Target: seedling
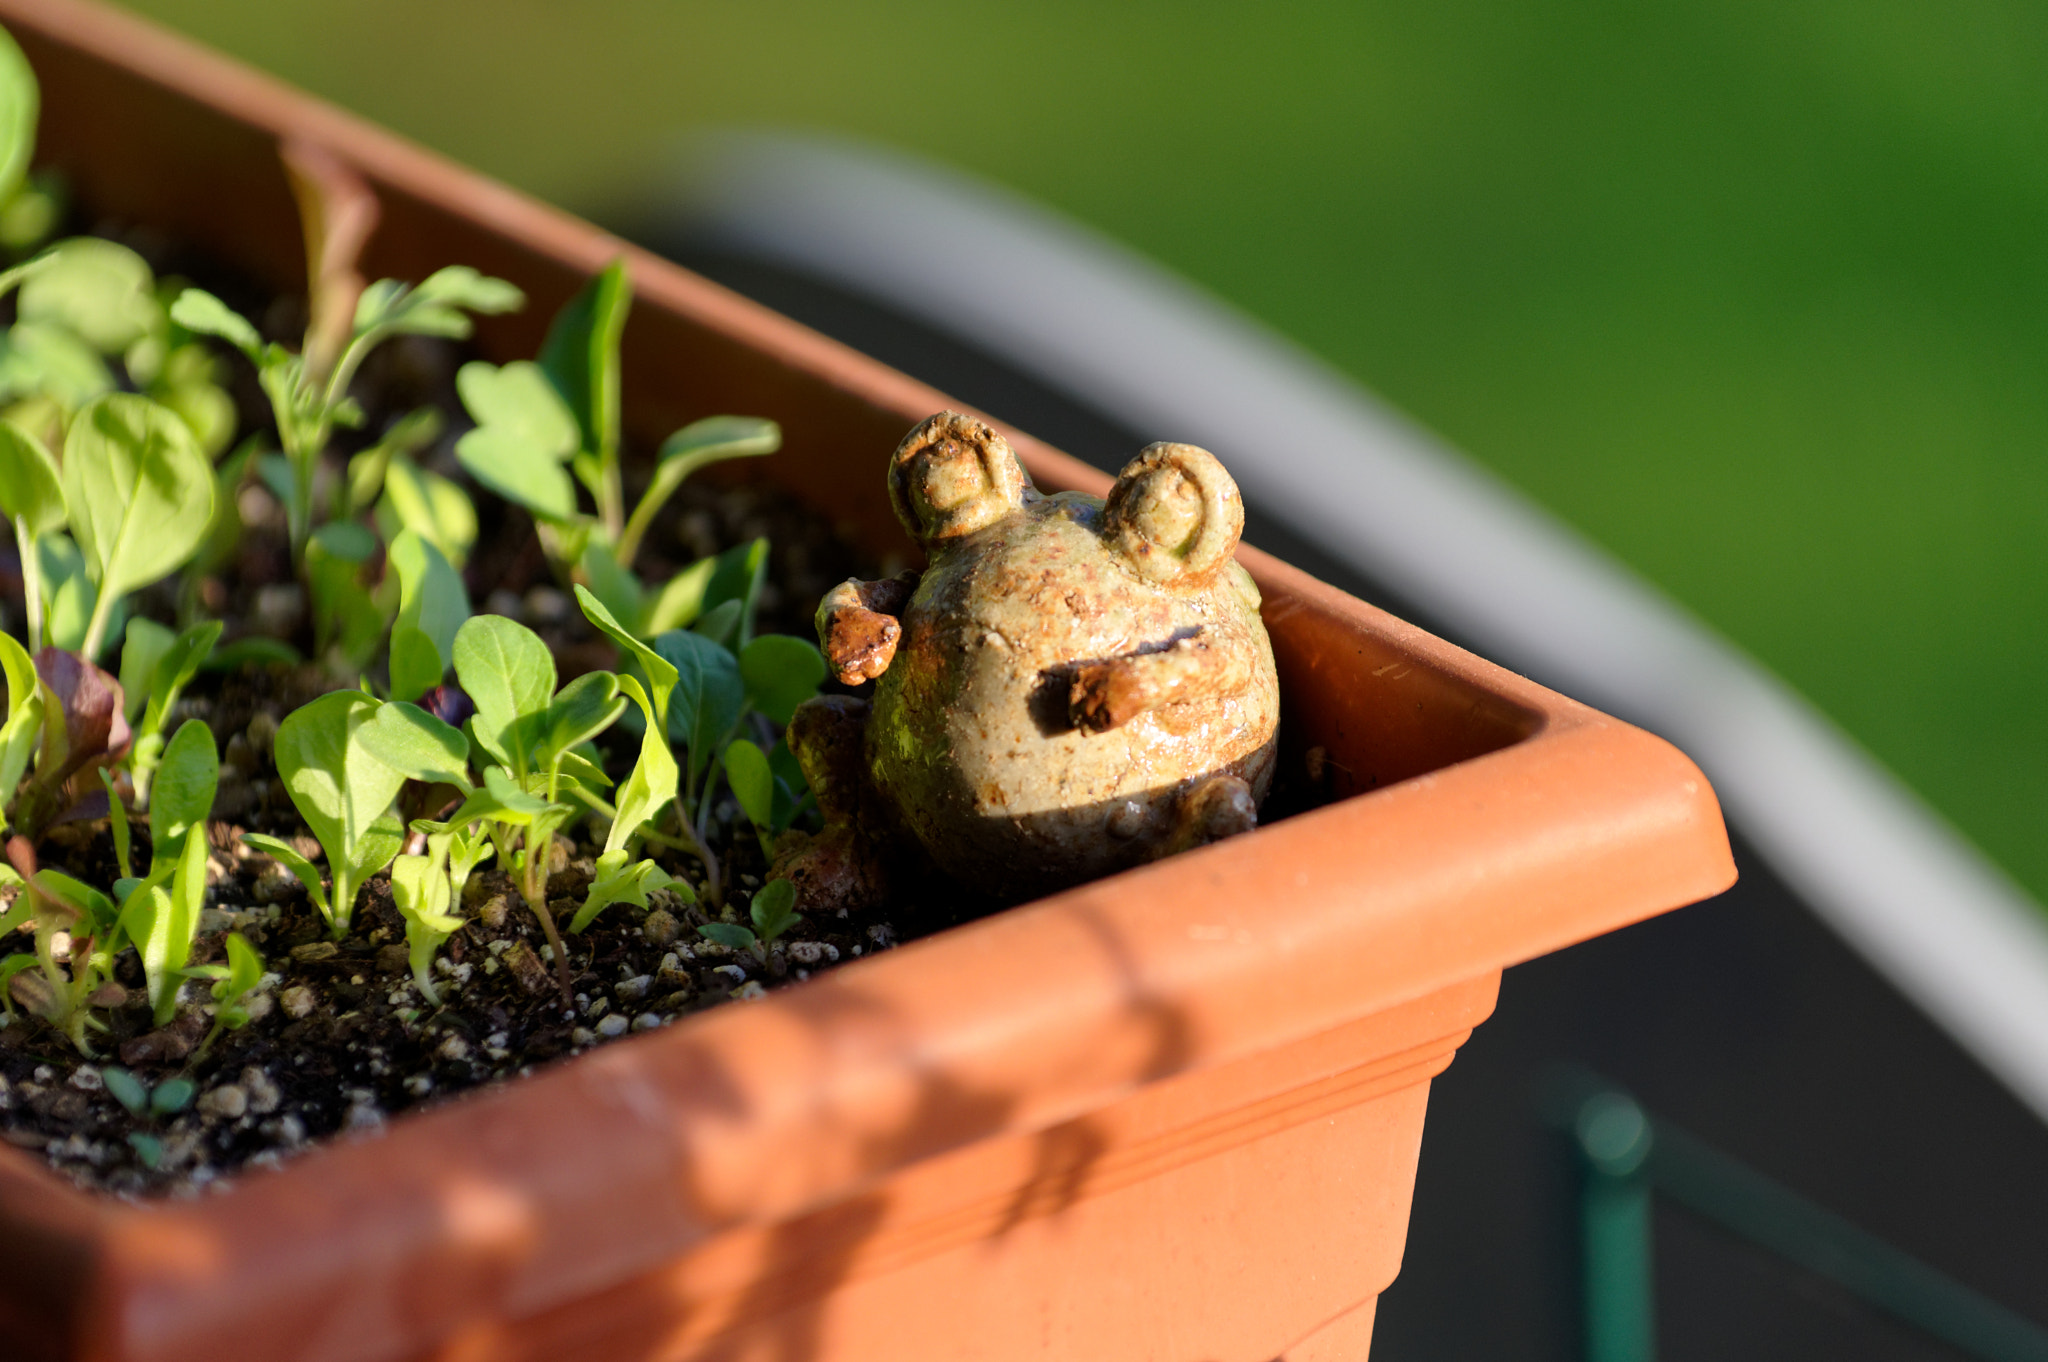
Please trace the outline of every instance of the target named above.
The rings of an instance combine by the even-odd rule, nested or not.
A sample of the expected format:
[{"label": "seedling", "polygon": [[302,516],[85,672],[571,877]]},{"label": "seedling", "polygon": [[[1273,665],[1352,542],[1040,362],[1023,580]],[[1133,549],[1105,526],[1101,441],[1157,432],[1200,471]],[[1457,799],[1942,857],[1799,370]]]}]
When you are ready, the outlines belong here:
[{"label": "seedling", "polygon": [[[153,1126],[158,1120],[175,1115],[189,1108],[197,1093],[196,1085],[189,1079],[179,1076],[169,1078],[153,1086],[129,1070],[111,1066],[100,1071],[107,1092],[134,1117]],[[160,1162],[164,1151],[161,1139],[152,1132],[131,1132],[126,1139],[146,1167],[154,1169]]]},{"label": "seedling", "polygon": [[11,421],[0,421],[0,513],[5,513],[14,536],[22,569],[29,649],[37,652],[43,645],[43,588],[40,573],[40,539],[63,530],[68,517],[59,470],[43,443]]},{"label": "seedling", "polygon": [[7,690],[7,707],[0,721],[0,832],[7,831],[8,813],[15,801],[15,794],[30,761],[42,743],[45,695],[30,654],[10,636],[0,632],[0,676],[4,676]]},{"label": "seedling", "polygon": [[252,1018],[248,999],[262,987],[266,968],[262,957],[239,932],[230,932],[225,939],[227,963],[203,965],[184,969],[187,977],[213,980],[211,995],[214,1000],[214,1025],[195,1052],[195,1059],[204,1057],[221,1034],[247,1026]]},{"label": "seedling", "polygon": [[[476,426],[456,443],[457,458],[477,481],[533,514],[560,577],[589,586],[632,634],[647,636],[691,623],[703,607],[712,559],[687,569],[659,590],[650,591],[631,570],[654,517],[691,473],[714,462],[773,453],[782,442],[779,426],[760,417],[709,417],[676,431],[663,444],[655,475],[629,516],[626,511],[620,462],[620,341],[631,298],[624,260],[613,262],[556,315],[537,362],[519,360],[501,367],[475,360],[458,372],[458,390]],[[577,484],[592,498],[594,515],[579,508]]]},{"label": "seedling", "polygon": [[400,583],[400,605],[390,641],[389,675],[391,699],[411,702],[441,683],[453,659],[455,636],[470,616],[470,602],[462,578],[435,544],[416,530],[405,529],[392,541],[388,560]]},{"label": "seedling", "polygon": [[[401,855],[392,865],[392,886],[395,905],[406,925],[409,962],[417,988],[430,1004],[440,1006],[440,996],[432,980],[432,962],[441,945],[462,926],[463,919],[450,911],[460,892],[448,863],[451,845],[461,837],[464,829],[450,829],[429,835],[427,855]],[[491,850],[488,842],[471,842],[472,866]],[[467,867],[459,877],[467,878]]]},{"label": "seedling", "polygon": [[87,1037],[88,1030],[106,1030],[105,1024],[91,1014],[93,1007],[115,1005],[125,999],[125,990],[111,978],[114,958],[124,943],[117,908],[107,895],[57,871],[43,869],[28,875],[12,909],[0,917],[0,936],[32,923],[34,928],[34,953],[18,953],[0,962],[7,990],[4,1001],[10,1012],[16,1004],[62,1033],[88,1058],[94,1053]]},{"label": "seedling", "polygon": [[[423,784],[452,786],[463,793],[463,803],[444,821],[416,820],[412,828],[428,838],[427,854],[403,858],[394,869],[394,893],[407,926],[416,977],[431,1000],[430,958],[459,922],[448,909],[488,844],[511,875],[547,938],[565,995],[568,991],[567,951],[546,900],[554,833],[581,807],[611,814],[612,824],[591,895],[571,926],[578,931],[608,903],[634,901],[645,907],[647,893],[669,881],[653,862],[631,860],[629,842],[675,795],[677,768],[657,719],[668,702],[675,672],[660,657],[625,633],[586,592],[579,594],[587,614],[634,658],[647,680],[601,672],[585,675],[556,690],[554,660],[536,634],[499,615],[472,617],[456,631],[450,650],[458,679],[475,708],[468,736],[416,706],[396,701],[385,703],[363,729],[364,749],[389,770]],[[598,792],[610,783],[596,764],[579,751],[618,720],[631,702],[642,712],[643,734],[640,755],[612,806]],[[471,746],[484,764],[480,783],[470,779]]]},{"label": "seedling", "polygon": [[[721,769],[772,860],[774,840],[794,820],[808,797],[800,770],[784,743],[763,759],[758,744],[738,736],[751,713],[785,726],[798,704],[816,692],[826,673],[824,659],[808,641],[786,635],[763,635],[737,647],[706,634],[699,629],[671,631],[655,639],[653,647],[677,669],[678,679],[668,711],[668,737],[687,748],[683,793],[676,812],[682,844],[706,866],[707,895],[714,904],[722,901],[720,867],[710,848],[709,827]],[[743,614],[751,602],[751,594],[736,603]],[[731,765],[734,748],[739,750],[737,773]]]},{"label": "seedling", "polygon": [[184,421],[167,408],[133,394],[113,393],[90,402],[74,417],[65,441],[63,480],[71,524],[98,591],[80,649],[88,659],[98,657],[114,603],[129,591],[148,584],[176,569],[198,550],[213,512],[215,490],[211,466]]},{"label": "seedling", "polygon": [[[198,550],[214,510],[213,470],[185,421],[168,407],[131,393],[110,393],[87,401],[70,420],[61,472],[44,443],[18,424],[0,421],[0,508],[9,518],[23,563],[25,601],[31,646],[52,642],[98,658],[123,596],[175,570]],[[68,524],[76,542],[59,533]]]},{"label": "seedling", "polygon": [[121,679],[128,718],[135,728],[128,764],[138,810],[149,808],[153,780],[165,747],[161,728],[184,689],[212,653],[223,627],[219,621],[203,621],[175,634],[152,621],[139,618],[130,621],[121,661]]},{"label": "seedling", "polygon": [[[466,339],[474,327],[469,314],[490,315],[516,310],[525,300],[517,287],[464,266],[450,266],[435,272],[416,286],[387,278],[363,289],[354,306],[352,321],[331,359],[311,328],[302,354],[263,341],[255,326],[208,292],[187,288],[172,306],[171,317],[189,330],[225,340],[241,352],[256,369],[260,385],[269,399],[289,474],[285,498],[291,543],[302,564],[313,530],[315,473],[335,429],[360,426],[364,414],[347,392],[364,359],[386,339],[407,334]],[[316,298],[314,328],[319,327],[321,309]]]},{"label": "seedling", "polygon": [[406,778],[376,757],[362,741],[363,729],[378,712],[380,702],[359,692],[344,691],[320,697],[290,714],[280,725],[274,744],[275,763],[289,796],[324,851],[332,883],[330,892],[317,868],[285,841],[261,834],[243,834],[244,842],[282,862],[301,882],[338,941],[346,937],[361,884],[391,863],[402,847],[403,827],[391,806]]},{"label": "seedling", "polygon": [[749,909],[752,927],[736,923],[715,922],[697,928],[702,937],[730,949],[747,951],[760,963],[766,963],[769,946],[804,919],[794,909],[796,894],[795,887],[788,879],[769,880],[754,896]]},{"label": "seedling", "polygon": [[[122,690],[117,680],[76,654],[46,648],[33,659],[32,671],[40,701],[34,773],[17,788],[7,818],[31,844],[56,820],[83,802],[78,785],[90,788],[98,783],[89,774],[76,786],[71,777],[117,760],[128,746],[130,733],[122,711]],[[0,663],[8,673],[10,688],[10,718],[0,734],[12,733],[26,710],[27,678],[21,675],[19,646],[10,639],[0,646]],[[4,755],[10,768],[20,753],[14,749]]]}]

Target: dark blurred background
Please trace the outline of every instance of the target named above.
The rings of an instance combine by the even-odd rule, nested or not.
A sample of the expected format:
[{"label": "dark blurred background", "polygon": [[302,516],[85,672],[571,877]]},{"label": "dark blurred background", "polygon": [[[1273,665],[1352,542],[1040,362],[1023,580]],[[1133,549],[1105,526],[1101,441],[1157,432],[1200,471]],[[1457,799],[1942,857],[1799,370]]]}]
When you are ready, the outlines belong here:
[{"label": "dark blurred background", "polygon": [[[1463,449],[1617,555],[1815,702],[2034,893],[2048,888],[2048,243],[2048,9],[2000,2],[1590,3],[943,4],[683,4],[668,0],[147,0],[134,8],[550,200],[612,222],[650,200],[691,130],[761,126],[868,138],[1013,187],[1161,261],[1312,350]],[[2048,1318],[2048,1135],[2036,1120],[1822,928],[1745,851],[1745,885],[1730,899],[1510,972],[1500,1010],[1434,1092],[1408,1267],[1383,1306],[1377,1358],[1577,1354],[1573,1155],[1544,1125],[1535,1088],[1558,1060],[1595,1065],[1657,1110],[2018,1311]],[[1658,1218],[1660,1342],[1669,1356],[1953,1356],[1812,1278],[1665,1209]],[[1131,432],[806,281],[707,257],[695,263],[1084,455],[1110,460],[1159,432]]]}]

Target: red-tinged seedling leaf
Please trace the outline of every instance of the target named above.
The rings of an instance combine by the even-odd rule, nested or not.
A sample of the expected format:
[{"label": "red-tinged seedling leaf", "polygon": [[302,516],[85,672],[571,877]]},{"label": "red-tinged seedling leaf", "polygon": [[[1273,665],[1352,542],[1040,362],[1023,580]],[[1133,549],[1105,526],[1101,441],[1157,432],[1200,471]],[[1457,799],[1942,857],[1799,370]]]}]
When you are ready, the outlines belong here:
[{"label": "red-tinged seedling leaf", "polygon": [[82,798],[99,789],[97,779],[81,784],[75,791],[66,788],[74,775],[117,759],[127,749],[132,737],[124,712],[122,687],[115,677],[78,654],[47,647],[35,656],[38,678],[56,703],[47,705],[42,744],[33,777],[23,787],[14,819],[22,834],[34,840]]}]

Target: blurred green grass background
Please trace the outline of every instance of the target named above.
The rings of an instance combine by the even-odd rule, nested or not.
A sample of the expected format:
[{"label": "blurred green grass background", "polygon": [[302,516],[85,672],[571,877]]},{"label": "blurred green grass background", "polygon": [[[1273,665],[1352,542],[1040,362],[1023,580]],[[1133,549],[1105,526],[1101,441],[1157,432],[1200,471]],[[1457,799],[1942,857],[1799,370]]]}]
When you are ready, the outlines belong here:
[{"label": "blurred green grass background", "polygon": [[686,127],[740,123],[828,129],[897,145],[1015,186],[1162,260],[1302,342],[1442,433],[1612,550],[1791,681],[2048,901],[2048,312],[2048,10],[1983,0],[1934,7],[1889,0],[1682,0],[1668,5],[1276,0],[1262,5],[771,1],[738,7],[637,0],[140,0],[134,8],[544,197],[587,210],[623,201]]}]

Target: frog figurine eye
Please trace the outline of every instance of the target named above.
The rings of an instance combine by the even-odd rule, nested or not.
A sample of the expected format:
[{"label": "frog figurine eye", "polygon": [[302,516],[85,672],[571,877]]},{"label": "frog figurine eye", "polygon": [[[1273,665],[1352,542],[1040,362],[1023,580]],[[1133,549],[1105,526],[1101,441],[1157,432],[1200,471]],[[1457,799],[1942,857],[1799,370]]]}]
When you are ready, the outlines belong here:
[{"label": "frog figurine eye", "polygon": [[1205,581],[1230,557],[1242,533],[1244,512],[1236,484],[1213,454],[1192,445],[1162,442],[1149,445],[1122,469],[1106,503],[1103,519],[1103,537],[1141,579],[1158,584],[1193,585]]},{"label": "frog figurine eye", "polygon": [[926,544],[971,533],[998,521],[1025,504],[1028,484],[1023,470],[1006,440],[983,422],[958,413],[942,412],[924,421],[907,436],[892,456],[887,482],[897,518],[916,541]]}]

